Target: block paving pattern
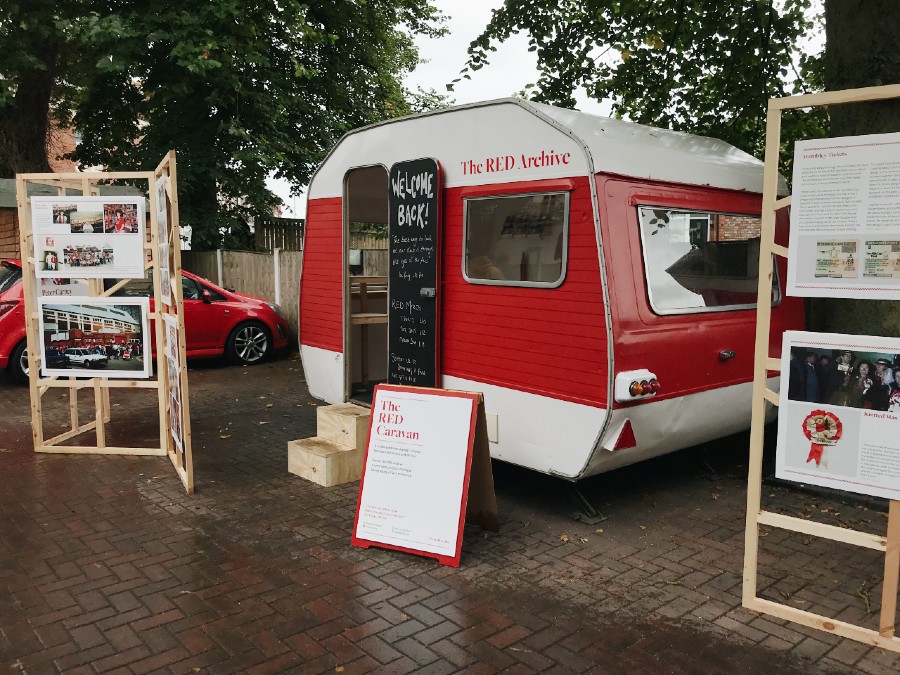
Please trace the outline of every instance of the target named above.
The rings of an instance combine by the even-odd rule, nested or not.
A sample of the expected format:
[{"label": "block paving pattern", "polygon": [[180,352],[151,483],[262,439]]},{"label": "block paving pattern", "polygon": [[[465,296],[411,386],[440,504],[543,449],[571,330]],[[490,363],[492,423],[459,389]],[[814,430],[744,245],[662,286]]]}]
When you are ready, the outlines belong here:
[{"label": "block paving pattern", "polygon": [[[286,473],[286,442],[315,433],[315,401],[307,394],[298,360],[288,358],[249,369],[192,363],[190,382],[197,494],[187,497],[167,459],[36,454],[32,451],[28,391],[0,378],[0,668],[9,673],[595,673],[897,673],[898,655],[740,608],[746,480],[747,436],[738,436],[585,481],[581,490],[608,519],[596,526],[574,521],[567,483],[500,463],[493,464],[502,526],[498,534],[467,527],[459,570],[398,552],[349,546],[358,483],[324,489]],[[877,622],[882,558],[876,553],[773,530],[762,539],[761,595],[874,628]],[[847,503],[767,482],[764,507],[883,533],[886,522],[883,503]],[[113,392],[112,438],[150,444],[156,435],[155,399],[142,392]],[[65,417],[64,398],[50,393],[47,404],[53,429]]]}]

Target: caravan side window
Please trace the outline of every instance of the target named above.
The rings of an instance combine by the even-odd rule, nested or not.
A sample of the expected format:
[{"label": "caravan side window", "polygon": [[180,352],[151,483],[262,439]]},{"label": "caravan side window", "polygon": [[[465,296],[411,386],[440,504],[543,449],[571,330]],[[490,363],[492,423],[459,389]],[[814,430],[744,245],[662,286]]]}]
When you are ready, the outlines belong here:
[{"label": "caravan side window", "polygon": [[[658,314],[676,314],[705,311],[717,311],[755,307],[757,298],[761,217],[753,215],[701,212],[639,205],[638,210],[645,268],[651,308]],[[777,270],[773,278],[773,303],[781,302]]]},{"label": "caravan side window", "polygon": [[564,281],[566,265],[569,195],[566,191],[536,194],[466,198],[465,205],[463,276],[469,283],[519,286],[557,287]]}]

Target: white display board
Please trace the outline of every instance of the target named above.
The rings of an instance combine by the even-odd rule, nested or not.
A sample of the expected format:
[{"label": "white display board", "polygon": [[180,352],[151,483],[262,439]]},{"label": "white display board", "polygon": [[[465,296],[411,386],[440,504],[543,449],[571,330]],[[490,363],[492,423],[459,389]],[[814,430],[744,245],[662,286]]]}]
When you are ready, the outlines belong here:
[{"label": "white display board", "polygon": [[376,544],[458,562],[464,518],[478,399],[478,394],[380,385],[376,390],[372,404],[371,423],[354,529],[353,543],[359,545]]},{"label": "white display board", "polygon": [[184,453],[182,393],[179,374],[181,371],[178,344],[178,322],[176,317],[170,314],[163,314],[165,325],[164,335],[165,343],[164,351],[167,368],[167,379],[168,387],[167,406],[169,413],[169,423],[173,441],[180,452]]},{"label": "white display board", "polygon": [[799,141],[795,144],[791,210],[788,294],[798,296],[886,299],[900,299],[900,133]]},{"label": "white display board", "polygon": [[41,357],[41,374],[46,377],[57,376],[86,376],[106,378],[148,378],[152,376],[148,321],[149,311],[149,298],[85,297],[51,298],[42,296],[38,300]]},{"label": "white display board", "polygon": [[171,276],[169,266],[170,251],[169,250],[167,201],[165,188],[166,178],[161,176],[155,183],[157,206],[158,240],[158,254],[157,259],[159,267],[161,288],[160,300],[166,305],[172,306]]},{"label": "white display board", "polygon": [[144,276],[146,257],[144,252],[146,200],[142,197],[123,196],[117,197],[56,197],[31,197],[31,213],[37,278],[140,278]]},{"label": "white display board", "polygon": [[776,476],[787,480],[891,499],[900,499],[900,339],[866,336],[789,331],[784,334],[781,368],[781,383],[776,462]]}]

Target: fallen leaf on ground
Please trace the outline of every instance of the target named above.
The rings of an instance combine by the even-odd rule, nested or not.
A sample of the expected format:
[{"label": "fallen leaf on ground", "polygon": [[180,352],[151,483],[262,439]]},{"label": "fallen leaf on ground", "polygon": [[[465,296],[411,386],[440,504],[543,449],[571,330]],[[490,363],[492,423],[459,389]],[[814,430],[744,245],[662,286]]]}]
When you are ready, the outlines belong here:
[{"label": "fallen leaf on ground", "polygon": [[231,435],[229,434],[224,434],[219,436],[221,440],[222,439],[226,439],[231,437]]},{"label": "fallen leaf on ground", "polygon": [[560,540],[564,542],[568,542],[569,541],[569,537],[567,534],[563,534],[559,537],[560,539]]}]

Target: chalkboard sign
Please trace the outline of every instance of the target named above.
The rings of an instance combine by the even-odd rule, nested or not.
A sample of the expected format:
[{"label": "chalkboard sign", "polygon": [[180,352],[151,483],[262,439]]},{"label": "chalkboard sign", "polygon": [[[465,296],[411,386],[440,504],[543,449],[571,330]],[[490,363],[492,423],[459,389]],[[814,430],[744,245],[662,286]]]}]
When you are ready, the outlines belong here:
[{"label": "chalkboard sign", "polygon": [[440,191],[440,165],[435,159],[427,158],[396,163],[390,170],[389,203],[389,320],[388,340],[389,346],[388,382],[392,384],[432,387],[438,386],[439,293]]}]

